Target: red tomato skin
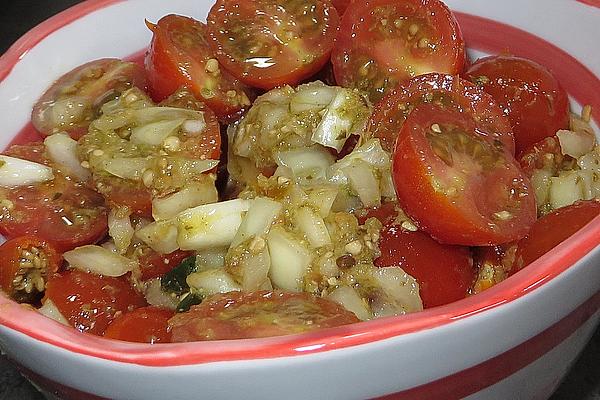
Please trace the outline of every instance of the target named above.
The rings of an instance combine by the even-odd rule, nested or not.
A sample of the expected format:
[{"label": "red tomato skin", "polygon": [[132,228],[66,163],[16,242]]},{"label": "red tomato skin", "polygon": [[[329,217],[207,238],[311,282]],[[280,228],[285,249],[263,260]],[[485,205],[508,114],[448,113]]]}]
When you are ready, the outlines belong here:
[{"label": "red tomato skin", "polygon": [[516,144],[516,153],[519,154],[530,149],[533,145],[547,137],[554,136],[559,129],[569,129],[569,105],[567,93],[548,69],[532,61],[520,57],[499,55],[486,57],[478,60],[465,72],[465,77],[479,85],[496,100],[506,115],[511,121]]},{"label": "red tomato skin", "polygon": [[331,0],[332,3],[334,7],[337,11],[340,17],[342,17],[346,11],[352,1],[353,0]]},{"label": "red tomato skin", "polygon": [[333,301],[313,296],[307,293],[287,293],[276,291],[259,291],[255,292],[233,292],[211,296],[197,306],[193,306],[188,312],[178,314],[170,320],[173,343],[177,342],[255,338],[293,334],[359,322],[358,318],[352,313]]},{"label": "red tomato skin", "polygon": [[70,270],[52,276],[48,281],[44,301],[48,299],[52,301],[61,313],[73,327],[82,332],[86,332],[98,335],[102,335],[110,323],[120,314],[147,305],[144,298],[134,290],[124,278],[116,278],[97,275],[76,270]]},{"label": "red tomato skin", "polygon": [[[279,32],[280,26],[296,27],[301,25],[300,21],[293,18],[288,24],[288,5],[293,6],[291,1],[281,3],[274,0],[217,0],[209,12],[207,19],[211,40],[211,45],[217,58],[230,73],[249,86],[267,90],[284,85],[294,86],[318,72],[329,61],[339,25],[339,14],[328,0],[303,0],[312,4],[311,11],[316,10],[318,17],[312,19],[324,24],[315,36],[310,30],[296,33],[296,40],[302,43],[297,47],[306,47],[299,50],[285,44],[281,44],[280,34],[285,35],[286,32]],[[249,57],[245,53],[243,61],[236,56],[238,46],[249,39],[245,35],[252,35],[253,44],[259,40],[270,42],[269,48],[277,51],[276,55],[263,56],[259,54]],[[232,30],[239,29],[241,24],[250,28],[241,33],[241,38]],[[271,6],[275,6],[278,15],[271,15]],[[265,67],[265,62],[252,61],[258,58],[272,64]],[[250,31],[254,27],[265,27],[258,30]],[[310,56],[310,60],[305,59],[304,55]],[[305,53],[296,53],[301,50]]]},{"label": "red tomato skin", "polygon": [[529,233],[517,243],[517,248],[515,262],[512,271],[514,273],[522,269],[542,256],[581,229],[600,214],[600,200],[596,200],[580,201],[572,205],[560,208],[538,219],[531,229]]},{"label": "red tomato skin", "polygon": [[[150,93],[155,101],[159,102],[165,99],[182,87],[188,87],[197,98],[205,102],[214,112],[221,122],[227,123],[236,120],[250,104],[246,96],[247,105],[227,96],[227,92],[234,91],[239,95],[245,94],[249,90],[227,72],[221,68],[219,75],[210,75],[206,68],[207,61],[215,57],[208,43],[208,33],[204,24],[191,18],[171,14],[160,19],[156,25],[148,24],[153,33],[153,37],[148,51],[145,58],[145,66],[148,77]],[[212,95],[207,94],[205,86],[209,82],[215,82],[218,88]],[[184,46],[182,38],[189,38]]]},{"label": "red tomato skin", "polygon": [[398,266],[416,279],[419,284],[421,297],[424,308],[429,308],[442,305],[465,298],[476,276],[472,255],[469,247],[440,244],[423,231],[406,231],[400,226],[393,224],[397,214],[393,203],[386,203],[379,208],[369,212],[367,217],[374,217],[378,219],[384,224],[379,241],[381,256],[375,260],[375,265],[381,267]]},{"label": "red tomato skin", "polygon": [[432,101],[425,99],[432,97],[434,103],[439,102],[446,106],[456,110],[460,110],[471,115],[481,123],[481,132],[486,132],[490,141],[499,140],[510,154],[515,154],[515,144],[510,122],[503,114],[502,110],[496,103],[494,99],[480,88],[468,81],[454,75],[432,73],[415,77],[404,83],[388,93],[375,107],[368,124],[369,134],[380,139],[383,148],[388,151],[393,152],[396,139],[407,116],[414,107]]},{"label": "red tomato skin", "polygon": [[141,279],[143,281],[155,278],[161,277],[178,265],[186,258],[194,254],[190,251],[177,250],[168,254],[160,254],[150,249],[146,250],[138,260],[142,272]]},{"label": "red tomato skin", "polygon": [[552,136],[546,138],[535,144],[527,150],[521,153],[518,159],[520,166],[527,175],[531,177],[536,169],[545,169],[557,172],[564,159],[564,155],[562,153],[560,143],[557,136]]},{"label": "red tomato skin", "polygon": [[[20,263],[21,253],[26,250],[29,251],[34,247],[44,254],[44,257],[47,263],[43,273],[45,283],[47,282],[47,278],[57,271],[62,261],[62,257],[54,247],[46,241],[38,237],[31,235],[27,235],[14,238],[3,243],[0,247],[0,287],[5,293],[14,298],[17,293],[14,286],[14,279],[21,268]],[[26,299],[15,298],[20,301],[24,301]]]},{"label": "red tomato skin", "polygon": [[[336,80],[341,86],[361,89],[369,93],[370,100],[375,104],[386,93],[398,84],[418,75],[434,72],[450,74],[457,74],[463,71],[466,60],[465,45],[459,25],[447,6],[439,0],[412,0],[401,2],[393,0],[368,0],[353,2],[343,15],[340,25],[340,30],[331,56]],[[425,21],[432,35],[436,37],[436,46],[432,48],[428,46],[421,47],[411,42],[422,33],[411,36],[403,30],[410,29],[408,23],[398,27],[395,33],[391,33],[396,20],[401,20],[407,16],[417,19],[417,23]],[[374,86],[370,78],[366,82],[364,76],[369,76],[369,71],[360,73],[365,64],[375,65],[380,73],[375,76],[383,79],[383,83]],[[379,15],[377,10],[385,9],[393,7],[393,14],[385,18]],[[377,32],[383,18],[388,22],[382,29],[390,36],[386,38],[384,33]]]},{"label": "red tomato skin", "polygon": [[[404,124],[397,140],[392,162],[392,175],[399,203],[403,209],[419,227],[441,243],[475,246],[483,246],[500,244],[520,239],[526,235],[536,218],[536,206],[531,183],[511,155],[504,151],[503,155],[496,155],[502,162],[502,166],[495,167],[484,176],[470,171],[462,172],[466,182],[463,188],[453,186],[457,170],[449,167],[434,153],[424,133],[435,123],[451,123],[463,128],[475,138],[476,122],[457,112],[445,110],[439,107],[425,104],[414,110]],[[492,221],[491,217],[481,214],[480,209],[487,212],[501,212],[496,207],[498,201],[514,191],[512,202],[518,203],[516,209],[511,211],[513,218],[505,221],[500,219]],[[445,187],[454,188],[458,191],[451,195],[444,193]],[[438,182],[443,178],[443,188],[437,189]],[[486,139],[479,137],[481,146]],[[503,188],[512,188],[510,192]]]},{"label": "red tomato skin", "polygon": [[173,311],[151,306],[136,309],[119,316],[112,321],[104,333],[104,337],[117,340],[142,343],[169,343],[171,340],[171,334],[168,325],[168,320],[173,317],[175,313]]}]

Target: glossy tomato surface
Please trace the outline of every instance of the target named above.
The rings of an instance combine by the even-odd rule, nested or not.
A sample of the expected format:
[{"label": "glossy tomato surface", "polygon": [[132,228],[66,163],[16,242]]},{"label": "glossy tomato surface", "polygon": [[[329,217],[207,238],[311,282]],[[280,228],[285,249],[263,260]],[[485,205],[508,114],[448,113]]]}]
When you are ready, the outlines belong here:
[{"label": "glossy tomato surface", "polygon": [[400,206],[415,222],[422,229],[441,242],[450,244],[475,245],[490,245],[504,243],[522,238],[529,230],[536,218],[536,206],[531,184],[514,159],[502,146],[498,147],[478,132],[478,122],[466,114],[431,104],[423,104],[413,110],[403,125],[393,154],[392,175]]},{"label": "glossy tomato surface", "polygon": [[57,80],[42,96],[34,106],[32,114],[32,123],[37,130],[44,135],[65,131],[76,139],[87,132],[87,128],[91,121],[97,117],[103,104],[119,96],[122,92],[135,86],[145,91],[147,85],[145,74],[142,68],[136,64],[115,59],[107,58],[89,62],[74,69]]},{"label": "glossy tomato surface", "polygon": [[518,57],[501,55],[486,57],[476,61],[464,74],[467,78],[481,87],[495,99],[502,108],[506,116],[511,120],[516,144],[516,153],[519,154],[529,149],[536,143],[547,137],[554,136],[559,129],[569,129],[569,107],[567,94],[558,81],[548,69],[530,60]]},{"label": "glossy tomato surface", "polygon": [[161,277],[165,274],[173,269],[185,259],[193,255],[193,252],[188,251],[178,250],[168,254],[161,254],[147,247],[142,253],[138,260],[141,271],[141,278],[143,281],[155,278]]},{"label": "glossy tomato surface", "polygon": [[246,91],[248,89],[221,67],[209,45],[209,40],[206,25],[189,17],[174,15],[167,15],[159,20],[156,25],[148,24],[154,34],[145,60],[145,65],[150,85],[150,91],[155,101],[161,101],[173,94],[182,87],[187,87],[200,100],[206,103],[224,123],[238,118],[243,110],[251,104]]},{"label": "glossy tomato surface", "polygon": [[398,213],[393,203],[386,203],[378,210],[370,212],[368,216],[376,217],[384,224],[379,241],[381,256],[374,261],[378,267],[398,266],[419,282],[420,295],[425,309],[445,304],[465,298],[475,278],[475,270],[469,247],[440,244],[424,232],[408,230],[394,222]]},{"label": "glossy tomato surface", "polygon": [[277,291],[260,291],[256,292],[233,292],[212,296],[199,305],[193,307],[187,312],[178,314],[170,320],[174,342],[252,338],[256,338],[300,333],[359,322],[357,317],[337,303],[305,293],[285,293]]},{"label": "glossy tomato surface", "polygon": [[249,85],[267,90],[285,84],[294,85],[318,72],[329,59],[339,24],[338,13],[328,0],[290,0],[283,2],[275,0],[217,0],[210,11],[207,20],[212,40],[211,44],[219,61],[236,77]]},{"label": "glossy tomato surface", "polygon": [[438,0],[367,0],[353,2],[342,18],[340,29],[332,55],[332,61],[337,82],[344,87],[358,88],[368,93],[371,101],[378,102],[386,92],[402,82],[418,75],[434,72],[456,74],[461,72],[465,63],[465,46],[459,26],[447,6]]},{"label": "glossy tomato surface", "polygon": [[0,288],[11,297],[18,301],[25,302],[33,302],[38,301],[45,289],[48,277],[59,269],[61,261],[61,256],[51,244],[38,237],[29,235],[15,238],[7,241],[0,246]]},{"label": "glossy tomato surface", "polygon": [[415,77],[393,90],[376,105],[369,121],[369,134],[380,139],[383,148],[391,152],[404,122],[412,110],[421,104],[434,104],[444,108],[459,111],[478,121],[479,130],[482,135],[486,135],[490,141],[501,143],[510,153],[514,154],[514,140],[509,120],[503,115],[502,111],[492,98],[475,85],[454,75],[432,73]]},{"label": "glossy tomato surface", "polygon": [[104,333],[104,337],[118,340],[143,343],[167,343],[171,341],[171,334],[168,328],[168,320],[174,315],[173,311],[156,307],[149,306],[136,309],[121,315],[112,321]]},{"label": "glossy tomato surface", "polygon": [[133,289],[128,281],[123,278],[106,277],[76,270],[72,270],[53,275],[48,281],[44,301],[47,299],[51,300],[68,322],[79,331],[102,335],[110,323],[120,314],[146,305],[144,298]]}]

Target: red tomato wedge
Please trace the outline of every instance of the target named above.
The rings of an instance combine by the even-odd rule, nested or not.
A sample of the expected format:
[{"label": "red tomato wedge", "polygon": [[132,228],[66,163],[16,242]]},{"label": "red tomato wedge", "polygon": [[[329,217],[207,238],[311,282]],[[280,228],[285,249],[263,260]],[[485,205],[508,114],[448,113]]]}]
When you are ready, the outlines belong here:
[{"label": "red tomato wedge", "polygon": [[[94,243],[104,237],[107,231],[107,214],[102,196],[83,183],[75,182],[55,171],[55,180],[34,185],[11,188],[0,188],[0,197],[3,201],[0,207],[0,233],[9,238],[13,238],[30,234],[35,235],[49,242],[62,252],[84,245]],[[44,144],[19,145],[11,146],[4,154],[37,162],[46,160],[42,150]]]},{"label": "red tomato wedge", "polygon": [[518,242],[514,265],[512,271],[516,272],[530,264],[545,254],[578,231],[600,214],[600,200],[590,200],[588,201],[581,201],[569,206],[558,209],[538,219],[531,229],[527,236],[522,239]]},{"label": "red tomato wedge", "polygon": [[536,218],[536,207],[531,183],[508,152],[490,142],[486,135],[479,133],[477,122],[467,114],[443,108],[433,104],[423,104],[413,110],[403,125],[396,143],[392,165],[392,175],[400,206],[417,224],[420,228],[442,243],[469,245],[490,245],[504,243],[525,237]]},{"label": "red tomato wedge", "polygon": [[213,48],[217,57],[226,69],[246,84],[268,90],[284,84],[295,85],[319,71],[329,59],[339,24],[339,15],[328,0],[288,0],[284,2],[273,0],[217,0],[211,9],[207,18]]},{"label": "red tomato wedge", "polygon": [[105,198],[107,204],[112,208],[117,208],[126,207],[132,214],[143,217],[152,218],[152,194],[150,189],[145,186],[140,182],[126,180],[116,177],[111,176],[109,177],[101,177],[94,180],[97,191]]},{"label": "red tomato wedge", "polygon": [[188,312],[178,314],[170,320],[173,342],[237,339],[266,337],[300,333],[359,322],[358,318],[352,313],[333,301],[313,296],[307,293],[286,293],[275,291],[260,291],[256,292],[233,292],[212,296],[197,306],[193,306]]},{"label": "red tomato wedge", "polygon": [[494,100],[480,88],[473,84],[456,76],[434,73],[415,77],[393,90],[376,105],[369,122],[369,134],[380,139],[384,149],[391,152],[394,148],[395,141],[406,118],[415,107],[427,103],[436,104],[442,107],[462,112],[469,115],[478,122],[482,134],[487,134],[490,140],[503,144],[509,153],[514,154],[515,145],[510,123]]},{"label": "red tomato wedge", "polygon": [[353,2],[343,16],[332,58],[336,80],[341,86],[361,89],[368,94],[371,101],[375,103],[380,100],[387,91],[398,84],[415,76],[432,72],[455,74],[462,72],[465,62],[465,46],[459,26],[449,9],[440,0],[367,0]]},{"label": "red tomato wedge", "polygon": [[108,101],[117,97],[124,91],[135,86],[145,91],[147,84],[143,69],[136,64],[115,59],[106,58],[89,62],[76,68],[64,75],[51,86],[42,96],[33,108],[32,117],[32,123],[37,130],[44,135],[48,135],[62,131],[68,132],[70,136],[77,139],[87,132],[87,128],[91,121],[96,118],[102,105]]},{"label": "red tomato wedge", "polygon": [[174,315],[174,311],[151,306],[139,308],[121,315],[112,321],[104,333],[104,337],[124,341],[144,343],[167,343],[171,341],[171,334],[168,328],[168,320]]},{"label": "red tomato wedge", "polygon": [[173,269],[185,259],[194,253],[190,251],[177,250],[168,254],[161,254],[149,248],[146,248],[138,260],[142,274],[140,279],[144,281],[155,278],[161,277],[165,274]]},{"label": "red tomato wedge", "polygon": [[18,301],[32,303],[39,300],[45,289],[48,277],[57,271],[60,265],[61,257],[55,248],[46,241],[34,236],[28,235],[9,240],[0,246],[0,288],[8,295]]},{"label": "red tomato wedge", "polygon": [[48,281],[44,300],[51,300],[68,322],[79,331],[102,335],[108,326],[120,313],[127,312],[146,305],[144,298],[134,290],[125,279],[100,276],[93,274],[75,270],[53,275]]},{"label": "red tomato wedge", "polygon": [[548,69],[530,60],[512,56],[490,56],[478,60],[465,71],[465,77],[480,86],[495,99],[511,122],[516,144],[516,153],[519,154],[529,149],[536,143],[547,137],[554,136],[559,129],[569,129],[569,110],[568,95],[557,80]]},{"label": "red tomato wedge", "polygon": [[223,122],[229,122],[238,118],[246,107],[250,106],[250,101],[247,93],[248,89],[226,71],[222,69],[209,46],[209,40],[206,25],[191,18],[175,15],[167,15],[159,20],[156,25],[148,24],[153,33],[153,37],[145,59],[145,65],[150,85],[150,91],[154,100],[158,102],[168,97],[182,87],[188,87],[198,99],[204,101]]},{"label": "red tomato wedge", "polygon": [[374,263],[379,267],[398,266],[416,279],[419,284],[421,297],[424,307],[428,308],[442,305],[465,298],[475,278],[476,272],[469,247],[440,244],[426,233],[419,231],[409,231],[394,223],[397,213],[393,203],[386,203],[376,210],[369,212],[368,217],[376,217],[384,224],[379,242],[381,255]]}]

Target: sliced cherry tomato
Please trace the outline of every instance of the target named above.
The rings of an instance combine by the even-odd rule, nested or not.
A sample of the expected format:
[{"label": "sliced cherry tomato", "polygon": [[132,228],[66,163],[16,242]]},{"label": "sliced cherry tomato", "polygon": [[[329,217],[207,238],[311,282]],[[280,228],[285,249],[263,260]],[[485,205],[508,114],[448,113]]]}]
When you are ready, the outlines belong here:
[{"label": "sliced cherry tomato", "polygon": [[313,296],[307,293],[286,293],[275,291],[259,291],[257,292],[233,292],[212,296],[197,306],[193,306],[188,312],[178,314],[170,320],[173,342],[254,338],[294,334],[359,322],[358,318],[352,313],[333,301]]},{"label": "sliced cherry tomato", "polygon": [[208,15],[207,19],[213,48],[217,57],[227,70],[246,84],[268,90],[284,84],[295,85],[319,71],[329,59],[339,24],[339,15],[328,0],[288,0],[284,2],[273,0],[217,0]]},{"label": "sliced cherry tomato", "polygon": [[44,301],[50,299],[65,318],[79,331],[102,335],[110,323],[120,314],[147,305],[143,297],[135,291],[127,281],[123,278],[106,277],[80,271],[75,270],[53,275],[48,281]]},{"label": "sliced cherry tomato", "polygon": [[0,246],[0,288],[12,298],[20,302],[34,303],[40,299],[45,289],[48,276],[56,272],[60,266],[61,256],[51,244],[35,236],[28,235],[9,240]]},{"label": "sliced cherry tomato", "polygon": [[514,258],[516,247],[516,242],[509,243],[497,246],[477,247],[473,249],[474,261],[478,271],[478,275],[471,289],[471,294],[477,294],[499,283],[507,278],[511,273],[512,267],[514,263]]},{"label": "sliced cherry tomato", "polygon": [[194,253],[190,251],[177,250],[168,254],[161,254],[149,248],[148,249],[144,249],[141,255],[138,259],[142,274],[141,279],[143,281],[155,278],[161,277],[179,264],[185,259]]},{"label": "sliced cherry tomato", "polygon": [[[55,171],[55,180],[33,185],[8,189],[0,187],[0,233],[9,238],[13,238],[29,234],[35,235],[49,242],[62,252],[84,245],[94,243],[104,237],[107,231],[107,216],[103,197],[83,183],[75,182]],[[4,154],[18,157],[37,162],[46,160],[40,150],[41,143],[22,146],[14,146],[7,150]]]},{"label": "sliced cherry tomato", "polygon": [[248,89],[222,68],[209,47],[206,25],[191,18],[174,15],[167,15],[159,20],[156,25],[148,24],[153,33],[153,38],[145,60],[145,65],[150,85],[150,91],[155,101],[161,101],[174,93],[183,86],[188,87],[197,98],[205,102],[215,113],[221,121],[228,122],[237,118],[250,103],[247,93]]},{"label": "sliced cherry tomato", "polygon": [[332,3],[334,7],[337,11],[340,17],[344,15],[345,12],[350,4],[352,0],[331,0]]},{"label": "sliced cherry tomato", "polygon": [[342,18],[340,29],[332,55],[332,60],[336,81],[342,86],[360,89],[368,93],[370,100],[375,103],[380,100],[387,91],[401,82],[418,75],[434,72],[456,74],[461,72],[465,63],[465,45],[458,25],[449,9],[440,0],[367,0],[353,2]]},{"label": "sliced cherry tomato", "polygon": [[491,141],[500,141],[510,153],[514,154],[514,140],[509,120],[503,115],[502,111],[495,101],[480,88],[473,84],[456,76],[433,73],[415,77],[393,90],[380,101],[376,106],[369,122],[369,134],[380,139],[384,149],[391,152],[394,148],[395,141],[406,118],[415,107],[421,104],[430,103],[465,113],[478,121],[481,133],[487,135]]},{"label": "sliced cherry tomato", "polygon": [[104,196],[108,205],[112,208],[116,208],[127,207],[132,214],[143,217],[152,218],[152,194],[150,189],[144,186],[142,182],[137,182],[126,180],[116,177],[94,177],[95,186],[98,192]]},{"label": "sliced cherry tomato", "polygon": [[400,206],[420,227],[442,243],[470,245],[490,245],[504,243],[522,238],[529,230],[536,218],[536,206],[531,184],[509,152],[489,142],[486,137],[479,134],[477,122],[467,114],[430,104],[423,104],[413,110],[402,127],[393,155],[392,174]]},{"label": "sliced cherry tomato", "polygon": [[99,59],[80,66],[65,74],[50,87],[38,101],[32,111],[32,123],[37,130],[44,135],[49,135],[64,130],[76,139],[85,134],[91,121],[96,118],[101,107],[104,103],[117,97],[124,91],[135,86],[145,90],[147,85],[143,69],[136,64],[115,59]]},{"label": "sliced cherry tomato", "polygon": [[143,343],[167,343],[171,341],[171,334],[168,328],[168,320],[175,315],[173,311],[156,307],[150,306],[136,309],[126,313],[118,317],[112,321],[104,333],[104,337],[118,340]]},{"label": "sliced cherry tomato", "polygon": [[469,247],[440,244],[423,231],[409,231],[394,223],[398,213],[393,203],[386,203],[376,210],[370,211],[367,217],[374,217],[378,219],[384,224],[379,242],[381,256],[375,260],[375,265],[381,267],[398,266],[416,279],[419,284],[421,298],[425,308],[433,307],[445,304],[465,298],[475,278],[475,270]]},{"label": "sliced cherry tomato", "polygon": [[547,137],[554,136],[559,129],[569,129],[569,107],[567,93],[548,69],[530,60],[512,56],[489,56],[476,61],[465,73],[466,78],[479,85],[496,100],[512,123],[513,131],[515,138],[517,155],[529,149],[536,143]]},{"label": "sliced cherry tomato", "polygon": [[553,175],[558,173],[565,158],[565,157],[562,153],[560,143],[557,136],[551,136],[553,137],[548,137],[535,144],[526,151],[521,154],[518,159],[523,170],[531,177],[533,173],[536,169],[546,170]]},{"label": "sliced cherry tomato", "polygon": [[591,200],[587,201],[581,201],[569,206],[558,209],[538,219],[526,237],[518,241],[513,272],[516,272],[530,264],[545,254],[578,231],[600,214],[600,201],[596,200]]}]

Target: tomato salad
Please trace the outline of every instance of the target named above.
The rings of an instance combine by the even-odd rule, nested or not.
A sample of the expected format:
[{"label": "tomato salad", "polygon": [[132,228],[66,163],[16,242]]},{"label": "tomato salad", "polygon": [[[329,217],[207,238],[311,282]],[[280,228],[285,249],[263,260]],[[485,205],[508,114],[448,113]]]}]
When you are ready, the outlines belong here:
[{"label": "tomato salad", "polygon": [[299,333],[382,317],[404,315],[476,295],[524,268],[600,214],[600,148],[590,124],[591,108],[571,114],[566,93],[548,68],[512,55],[495,55],[470,63],[460,28],[449,8],[440,1],[217,0],[204,23],[186,16],[169,15],[145,25],[153,34],[143,64],[115,59],[95,60],[76,68],[52,84],[35,105],[31,119],[42,141],[11,146],[0,155],[0,232],[8,240],[0,246],[0,286],[4,294],[80,331],[126,341],[153,343],[249,338]]}]

